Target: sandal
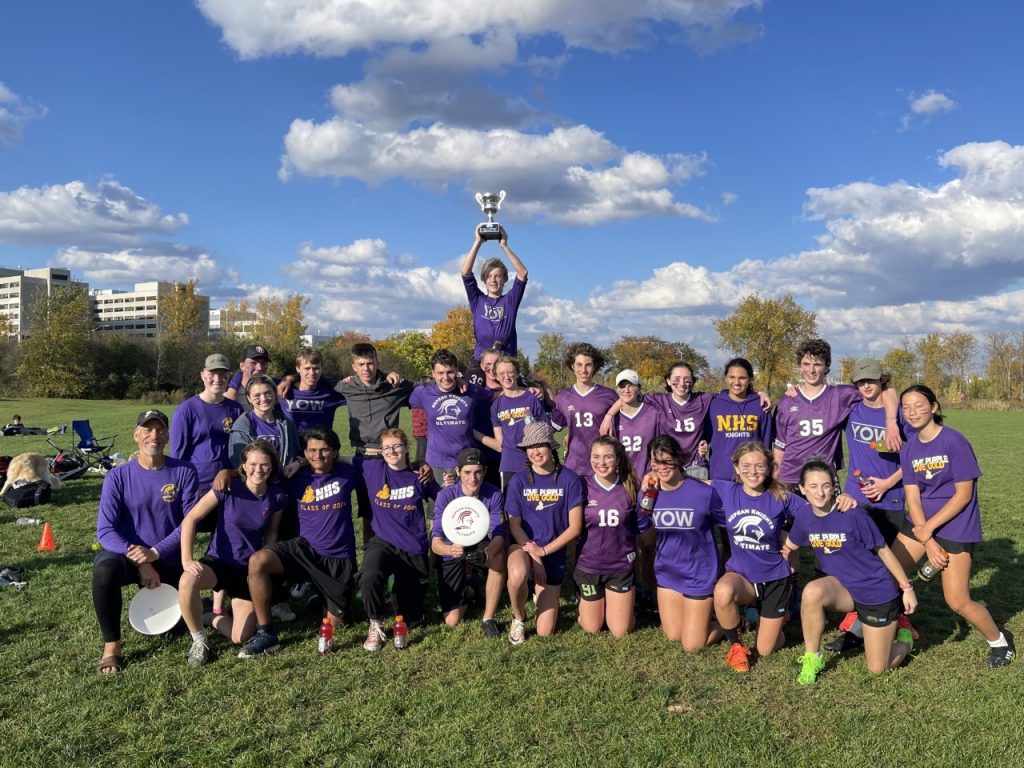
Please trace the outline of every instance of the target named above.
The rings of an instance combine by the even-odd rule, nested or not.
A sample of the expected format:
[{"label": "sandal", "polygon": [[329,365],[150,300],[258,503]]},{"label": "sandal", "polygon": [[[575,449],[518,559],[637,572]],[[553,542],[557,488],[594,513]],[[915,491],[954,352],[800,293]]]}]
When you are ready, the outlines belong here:
[{"label": "sandal", "polygon": [[100,675],[111,675],[121,673],[124,667],[124,658],[120,655],[109,655],[101,658],[96,665],[96,673]]}]

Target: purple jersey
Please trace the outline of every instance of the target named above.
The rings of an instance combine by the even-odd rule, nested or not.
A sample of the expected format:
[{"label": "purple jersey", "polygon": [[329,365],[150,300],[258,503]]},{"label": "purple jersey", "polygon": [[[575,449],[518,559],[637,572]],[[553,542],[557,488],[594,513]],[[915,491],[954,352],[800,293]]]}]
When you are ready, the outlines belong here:
[{"label": "purple jersey", "polygon": [[798,483],[803,464],[812,457],[823,457],[837,469],[842,469],[843,457],[841,439],[843,426],[852,408],[863,399],[857,388],[851,385],[827,386],[815,397],[809,400],[799,389],[794,397],[783,396],[777,404],[774,447],[783,451],[779,480],[784,483],[792,485]]},{"label": "purple jersey", "polygon": [[644,401],[656,406],[660,412],[660,433],[672,436],[680,446],[689,465],[706,465],[706,461],[697,456],[697,447],[704,435],[705,420],[714,395],[710,393],[693,393],[685,403],[678,402],[672,394],[667,392],[655,392],[644,395]]},{"label": "purple jersey", "polygon": [[[885,443],[885,408],[873,408],[862,402],[855,405],[847,421],[845,432],[847,446],[849,450],[849,467],[844,486],[845,492],[854,498],[860,506],[871,507],[888,510],[903,510],[905,503],[903,485],[900,481],[877,501],[871,501],[865,497],[853,472],[859,469],[863,478],[887,478],[900,468],[899,453],[886,451],[880,452],[871,447],[871,443]],[[897,420],[903,434],[903,425],[902,413],[897,413]]]},{"label": "purple jersey", "polygon": [[638,516],[635,503],[631,501],[621,482],[608,487],[592,475],[587,478],[587,503],[584,509],[584,526],[577,548],[577,567],[588,573],[602,575],[612,575],[631,571],[636,555],[636,535],[650,527],[650,518],[645,515]]},{"label": "purple jersey", "polygon": [[815,554],[818,566],[825,574],[835,577],[850,594],[856,602],[869,605],[882,605],[896,598],[900,593],[896,582],[875,551],[886,545],[881,533],[864,510],[858,507],[846,512],[840,512],[834,509],[822,517],[817,516],[808,504],[797,508],[794,523],[789,536],[797,546],[810,546]]},{"label": "purple jersey", "polygon": [[190,462],[196,468],[200,489],[208,489],[217,473],[222,469],[233,469],[228,445],[231,426],[243,412],[241,406],[233,400],[225,399],[216,404],[205,403],[197,394],[183,402],[174,412],[170,428],[171,457]]},{"label": "purple jersey", "polygon": [[[509,516],[521,519],[523,530],[528,539],[543,547],[550,543],[567,529],[569,522],[569,511],[574,507],[583,506],[586,500],[582,482],[577,474],[564,466],[547,475],[525,470],[516,473],[509,483],[506,492],[506,511]],[[550,555],[555,561],[565,563],[566,547]]]},{"label": "purple jersey", "polygon": [[328,474],[316,474],[307,468],[301,470],[288,481],[287,488],[297,507],[298,536],[306,540],[313,550],[322,556],[336,558],[354,558],[356,549],[353,525],[351,496],[356,482],[354,468],[348,464],[336,462]]},{"label": "purple jersey", "polygon": [[711,484],[721,500],[730,543],[730,555],[726,568],[739,574],[752,583],[761,583],[786,578],[791,574],[790,566],[780,552],[784,539],[783,524],[793,517],[796,507],[806,505],[805,501],[788,492],[781,501],[768,491],[757,496],[748,495],[741,484],[730,481],[716,480]]},{"label": "purple jersey", "polygon": [[497,349],[513,358],[517,352],[517,342],[516,321],[519,308],[525,292],[526,281],[515,277],[512,281],[508,291],[499,298],[491,298],[481,291],[473,274],[463,276],[473,322],[475,342],[473,356],[475,360],[479,360],[483,353],[489,349]]},{"label": "purple jersey", "polygon": [[710,448],[709,477],[714,480],[731,480],[735,477],[731,458],[735,450],[744,442],[756,440],[768,447],[772,445],[772,420],[770,415],[764,412],[758,394],[752,392],[743,401],[737,402],[730,397],[727,391],[723,390],[712,399],[708,412],[708,424],[710,432]]},{"label": "purple jersey", "polygon": [[374,533],[382,539],[400,550],[417,555],[426,555],[428,547],[423,500],[435,498],[440,488],[433,481],[423,484],[419,481],[417,473],[408,468],[400,470],[391,469],[384,460],[356,457],[353,463],[366,486],[372,509],[371,527]]},{"label": "purple jersey", "polygon": [[660,412],[653,404],[641,403],[635,414],[629,417],[623,410],[615,416],[615,435],[624,447],[638,480],[642,480],[650,468],[649,443],[660,434]]},{"label": "purple jersey", "polygon": [[[508,532],[504,521],[503,502],[501,490],[496,486],[483,482],[477,497],[488,508],[490,523],[489,538],[502,537],[508,539]],[[447,545],[452,545],[451,541],[445,536],[442,525],[443,512],[450,502],[465,495],[460,481],[453,485],[444,487],[439,492],[435,501],[431,532],[431,538],[437,538]],[[448,561],[455,559],[445,554],[441,560]]]},{"label": "purple jersey", "polygon": [[510,397],[503,394],[498,395],[491,404],[491,426],[502,428],[502,444],[500,472],[517,472],[525,469],[527,465],[525,451],[517,446],[522,439],[525,426],[530,421],[547,421],[547,416],[542,405],[535,395],[526,390],[520,396]]},{"label": "purple jersey", "polygon": [[658,587],[673,590],[694,598],[710,596],[719,577],[720,563],[714,535],[714,527],[724,525],[721,502],[713,488],[697,480],[685,479],[679,487],[672,491],[660,489],[651,518],[657,534],[654,567]]},{"label": "purple jersey", "polygon": [[333,429],[336,410],[346,402],[345,397],[321,380],[313,390],[303,390],[293,386],[281,403],[286,416],[294,423],[299,433],[315,427]]},{"label": "purple jersey", "polygon": [[431,467],[438,468],[454,467],[459,451],[475,444],[473,433],[478,408],[490,406],[490,395],[478,387],[469,385],[465,394],[460,394],[456,391],[443,392],[435,382],[418,386],[413,390],[409,402],[410,406],[421,408],[426,412],[428,431],[426,461]]},{"label": "purple jersey", "polygon": [[611,406],[619,399],[614,390],[602,385],[595,385],[583,395],[573,385],[564,389],[556,395],[554,408],[551,413],[551,423],[557,429],[568,428],[567,437],[568,448],[563,464],[582,477],[591,474],[589,455],[590,444],[600,433],[600,425]]},{"label": "purple jersey", "polygon": [[[904,486],[917,485],[926,520],[934,516],[955,494],[955,483],[977,480],[982,474],[972,447],[961,433],[949,427],[942,427],[937,436],[927,442],[921,442],[919,435],[914,435],[900,452]],[[982,541],[981,526],[976,481],[970,500],[964,509],[935,531],[935,535],[954,541],[968,543]]]},{"label": "purple jersey", "polygon": [[229,493],[213,491],[220,505],[216,526],[206,553],[207,556],[237,567],[245,567],[252,554],[264,546],[265,533],[275,513],[284,510],[288,503],[288,496],[278,485],[269,485],[263,495],[257,496],[251,492],[243,479],[239,477],[232,479]]},{"label": "purple jersey", "polygon": [[136,545],[155,548],[163,561],[180,559],[180,524],[186,513],[198,500],[198,486],[195,468],[187,462],[168,457],[160,469],[145,469],[134,459],[112,468],[103,480],[97,520],[97,539],[106,551],[126,554],[129,546]]}]

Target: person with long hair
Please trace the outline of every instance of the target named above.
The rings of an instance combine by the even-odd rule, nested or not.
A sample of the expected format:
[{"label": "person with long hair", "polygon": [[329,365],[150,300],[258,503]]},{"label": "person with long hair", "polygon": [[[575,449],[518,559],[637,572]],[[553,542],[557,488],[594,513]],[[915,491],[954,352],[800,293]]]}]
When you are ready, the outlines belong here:
[{"label": "person with long hair", "polygon": [[[179,604],[193,641],[188,656],[188,663],[194,665],[207,664],[210,654],[209,642],[203,622],[200,592],[205,589],[224,591],[232,598],[231,612],[213,616],[210,626],[236,645],[245,642],[256,632],[257,622],[247,582],[249,558],[259,549],[276,541],[281,516],[288,503],[287,494],[273,482],[280,472],[280,461],[274,447],[267,441],[257,440],[242,448],[239,459],[239,476],[232,479],[228,491],[210,490],[192,507],[181,524],[181,560],[183,572],[179,582]],[[216,516],[216,526],[205,555],[198,561],[192,557],[198,523],[216,510],[220,512]]]},{"label": "person with long hair", "polygon": [[799,509],[782,551],[785,556],[808,544],[815,553],[818,568],[826,575],[811,581],[804,587],[801,616],[805,653],[800,657],[801,665],[798,682],[803,685],[814,684],[824,667],[820,644],[826,621],[825,609],[847,612],[855,609],[863,625],[866,664],[870,672],[879,674],[900,664],[914,646],[910,629],[898,628],[897,619],[902,612],[913,613],[917,605],[917,598],[905,570],[865,511],[858,507],[842,512],[838,511],[835,498],[838,482],[833,467],[824,459],[812,459],[801,467],[799,486],[809,505]]},{"label": "person with long hair", "polygon": [[585,631],[597,634],[605,624],[614,636],[622,637],[632,629],[634,624],[636,536],[650,525],[649,517],[637,515],[638,481],[623,445],[611,436],[600,436],[591,441],[590,452],[591,471],[587,477],[587,504],[584,509],[582,534],[578,543],[574,579],[580,596],[578,622]]},{"label": "person with long hair", "polygon": [[583,507],[586,502],[583,486],[575,472],[559,464],[551,426],[546,422],[534,422],[526,426],[518,446],[525,451],[529,466],[512,477],[506,492],[506,511],[509,517],[509,530],[513,540],[507,557],[508,589],[514,617],[509,632],[509,640],[514,646],[524,642],[528,584],[531,577],[535,586],[537,635],[553,635],[557,623],[560,591],[566,568],[567,546],[579,536],[583,525]]},{"label": "person with long hair", "polygon": [[1014,638],[1008,630],[999,628],[986,608],[971,598],[969,585],[975,545],[982,539],[977,483],[982,474],[970,442],[960,432],[944,425],[939,403],[933,391],[925,385],[915,384],[905,389],[900,396],[904,418],[915,433],[899,452],[909,516],[892,547],[907,568],[926,557],[934,568],[940,569],[943,595],[949,608],[965,619],[984,636],[990,647],[987,663],[991,667],[1008,666],[1015,654]]},{"label": "person with long hair", "polygon": [[624,369],[618,373],[615,380],[619,401],[619,411],[614,416],[614,427],[610,434],[616,437],[622,444],[629,458],[637,478],[644,478],[650,469],[648,445],[660,432],[659,412],[653,404],[645,403],[642,398],[642,387],[639,373],[632,369]]},{"label": "person with long hair", "polygon": [[258,373],[251,375],[244,389],[246,399],[251,406],[233,422],[229,435],[229,454],[233,466],[238,467],[243,449],[257,439],[265,440],[277,451],[285,475],[289,476],[299,469],[300,464],[295,462],[299,452],[299,441],[297,429],[292,421],[286,417],[278,399],[275,381],[265,374]]},{"label": "person with long hair", "polygon": [[521,386],[519,364],[515,357],[503,356],[494,364],[495,375],[502,387],[502,392],[491,403],[491,416],[493,436],[488,436],[475,429],[474,436],[478,441],[501,454],[500,467],[502,486],[506,487],[514,473],[524,470],[527,466],[527,457],[519,445],[526,427],[531,423],[542,421],[547,424],[547,415],[539,399],[531,392]]},{"label": "person with long hair", "polygon": [[753,384],[754,374],[751,362],[741,357],[729,359],[724,368],[726,388],[714,396],[708,408],[707,423],[709,435],[709,477],[713,480],[730,481],[734,479],[734,453],[740,446],[752,440],[771,446],[773,426],[771,416],[764,411],[760,396],[755,392]]}]

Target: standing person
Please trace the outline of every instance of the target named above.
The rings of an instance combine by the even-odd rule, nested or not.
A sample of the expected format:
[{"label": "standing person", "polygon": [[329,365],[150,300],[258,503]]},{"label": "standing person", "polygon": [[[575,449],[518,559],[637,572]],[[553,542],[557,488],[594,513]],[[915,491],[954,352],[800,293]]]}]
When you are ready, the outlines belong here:
[{"label": "standing person", "polygon": [[286,418],[277,398],[275,383],[268,375],[258,373],[250,377],[245,387],[245,399],[250,408],[234,422],[229,433],[229,452],[232,466],[239,466],[243,449],[257,439],[265,441],[275,449],[286,475],[290,476],[298,469],[298,465],[289,467],[297,460],[299,449],[299,438],[294,422]]},{"label": "standing person", "polygon": [[508,294],[502,294],[509,278],[508,269],[500,259],[492,258],[484,262],[480,274],[486,293],[481,291],[473,274],[473,268],[478,252],[484,241],[476,230],[474,244],[463,260],[461,270],[473,321],[474,335],[474,360],[480,360],[485,350],[494,349],[514,358],[518,351],[516,327],[517,314],[524,295],[528,275],[526,266],[509,247],[507,234],[502,227],[499,245],[516,270],[516,275]]},{"label": "standing person", "polygon": [[793,585],[790,566],[780,552],[785,537],[784,528],[804,502],[786,490],[773,476],[773,455],[761,441],[751,440],[740,445],[732,456],[732,474],[740,479],[738,483],[731,480],[712,480],[711,484],[722,503],[726,529],[731,545],[725,573],[718,580],[713,591],[715,615],[729,646],[726,662],[739,673],[750,669],[750,651],[742,643],[740,636],[740,606],[755,605],[760,615],[754,647],[760,657],[767,656],[782,647],[784,619]]},{"label": "standing person", "polygon": [[713,480],[733,481],[734,477],[734,452],[747,441],[756,440],[767,446],[772,445],[772,417],[764,411],[760,397],[753,389],[753,367],[747,359],[737,357],[730,360],[725,365],[724,374],[727,387],[711,400],[707,415],[710,438],[709,478]]},{"label": "standing person", "polygon": [[480,433],[475,435],[480,442],[501,454],[500,467],[502,486],[506,487],[513,474],[527,468],[526,453],[519,447],[525,428],[531,423],[542,421],[547,423],[547,416],[539,399],[531,392],[521,387],[519,383],[519,363],[514,357],[503,356],[495,365],[496,377],[502,386],[502,393],[493,400],[491,407],[492,438]]},{"label": "standing person", "polygon": [[804,588],[801,618],[805,650],[800,659],[802,667],[797,680],[802,685],[813,685],[825,665],[819,649],[825,625],[825,610],[856,611],[864,626],[864,644],[867,667],[874,675],[895,668],[914,647],[910,629],[897,629],[897,619],[903,612],[912,613],[916,609],[917,597],[904,569],[866,513],[857,506],[845,512],[838,512],[834,501],[838,483],[834,470],[828,462],[813,459],[803,466],[799,478],[800,488],[809,505],[799,509],[783,549],[786,556],[799,547],[811,545],[819,567],[826,576],[810,581]]},{"label": "standing person", "polygon": [[[203,665],[209,661],[210,648],[203,622],[200,590],[211,589],[225,592],[232,597],[231,614],[215,615],[209,625],[233,643],[245,643],[256,632],[256,623],[247,580],[249,558],[259,549],[275,542],[282,513],[288,503],[288,497],[280,487],[271,483],[280,473],[280,461],[273,446],[265,440],[258,440],[245,446],[241,451],[238,476],[231,480],[228,492],[213,490],[204,495],[188,513],[181,525],[181,560],[183,572],[179,584],[179,605],[193,640],[188,656],[189,665]],[[198,522],[219,508],[217,523],[205,555],[197,562],[192,556]]]},{"label": "standing person", "polygon": [[655,543],[653,566],[657,584],[657,598],[663,633],[670,640],[680,642],[686,652],[698,650],[718,639],[722,633],[711,624],[714,588],[720,572],[719,554],[714,539],[714,527],[725,525],[720,499],[713,488],[686,475],[684,469],[686,454],[673,436],[663,434],[655,438],[650,445],[652,473],[658,484],[658,494],[651,517],[653,526],[641,537]]},{"label": "standing person", "polygon": [[[228,383],[225,393],[226,398],[238,401],[245,411],[251,410],[252,406],[244,396],[249,381],[255,375],[266,375],[271,360],[268,351],[263,345],[253,344],[245,347],[242,353],[242,358],[238,366],[239,370],[234,373]],[[243,397],[239,398],[239,393],[243,393]]]},{"label": "standing person", "polygon": [[295,425],[300,434],[312,428],[332,430],[337,409],[346,403],[346,398],[333,386],[322,379],[322,356],[319,350],[309,347],[304,347],[297,353],[295,364],[298,379],[292,376],[286,376],[280,383],[278,392],[286,415]]},{"label": "standing person", "polygon": [[659,412],[654,405],[645,403],[641,398],[641,384],[639,374],[633,369],[624,369],[616,375],[616,385],[620,406],[615,418],[612,434],[618,438],[630,459],[634,473],[637,478],[644,478],[650,470],[648,447],[651,441],[659,434],[660,424]]},{"label": "standing person", "polygon": [[[458,479],[455,484],[442,488],[435,502],[431,533],[431,550],[436,556],[437,585],[440,608],[445,624],[450,627],[457,626],[464,618],[466,611],[467,566],[486,569],[485,602],[481,626],[484,635],[491,638],[500,636],[502,631],[495,618],[506,578],[506,544],[509,538],[500,488],[484,480],[486,469],[481,451],[474,447],[463,449],[457,458]],[[442,523],[444,511],[450,503],[464,496],[476,498],[485,505],[489,514],[489,531],[484,541],[469,550],[450,541],[444,534]]]},{"label": "standing person", "polygon": [[987,609],[971,598],[969,584],[975,544],[982,539],[977,483],[982,474],[971,445],[961,433],[944,425],[940,406],[933,391],[925,385],[915,384],[904,390],[900,397],[904,417],[911,428],[916,431],[900,453],[903,481],[909,515],[892,548],[908,568],[926,555],[933,567],[941,569],[941,581],[944,599],[951,610],[964,618],[984,636],[991,648],[986,662],[993,668],[1009,665],[1015,654],[1013,635],[1006,629],[1000,630]]},{"label": "standing person", "polygon": [[633,629],[635,593],[634,574],[637,552],[636,536],[650,526],[650,517],[637,515],[638,482],[624,446],[613,437],[600,435],[592,441],[590,451],[591,472],[587,476],[587,503],[584,509],[582,533],[578,544],[574,579],[580,595],[578,623],[588,633],[598,633],[605,624],[614,636],[622,637]]},{"label": "standing person", "polygon": [[230,372],[227,356],[220,354],[212,354],[206,358],[204,368],[200,374],[204,387],[202,392],[184,401],[174,413],[170,434],[172,458],[190,462],[196,468],[201,494],[212,488],[214,478],[221,469],[233,469],[228,448],[230,431],[234,422],[243,412],[240,404],[225,398],[224,393]]},{"label": "standing person", "polygon": [[537,609],[536,629],[539,636],[553,635],[557,624],[560,590],[567,563],[567,546],[581,535],[583,520],[583,506],[586,501],[583,486],[578,475],[558,462],[551,424],[535,422],[526,426],[518,446],[525,451],[530,466],[511,477],[506,494],[506,511],[509,517],[509,530],[514,543],[510,545],[508,557],[508,589],[514,617],[509,632],[509,642],[517,646],[525,641],[526,602],[529,583],[532,576]]},{"label": "standing person", "polygon": [[609,410],[619,399],[615,391],[595,382],[593,377],[604,365],[604,357],[600,351],[588,342],[570,344],[563,355],[563,362],[574,374],[576,382],[556,395],[554,408],[551,412],[551,424],[557,431],[567,427],[564,465],[582,477],[591,472],[589,456],[590,444],[600,433],[602,423]]},{"label": "standing person", "polygon": [[103,481],[97,519],[97,538],[103,550],[96,555],[93,565],[92,598],[104,644],[102,655],[95,668],[98,674],[117,674],[124,668],[120,623],[123,605],[122,587],[135,583],[144,588],[157,588],[162,582],[177,586],[181,574],[180,526],[186,511],[194,506],[198,497],[196,469],[187,462],[163,454],[169,438],[167,415],[157,409],[149,409],[138,415],[133,437],[139,451],[132,459],[111,469]]},{"label": "standing person", "polygon": [[326,600],[328,618],[335,629],[343,623],[349,611],[354,581],[356,548],[353,524],[351,498],[356,482],[354,467],[339,461],[340,441],[334,430],[310,429],[299,437],[307,465],[286,482],[286,489],[296,505],[298,537],[276,542],[259,550],[249,559],[248,582],[257,621],[257,630],[239,655],[243,659],[279,650],[280,644],[272,626],[271,601],[273,576],[285,576],[294,583],[311,582]]},{"label": "standing person", "polygon": [[384,626],[386,611],[385,593],[389,576],[394,576],[394,593],[398,611],[413,628],[422,623],[424,614],[424,599],[429,581],[427,554],[428,545],[424,522],[424,501],[435,498],[440,488],[432,479],[424,484],[408,464],[409,447],[407,435],[400,429],[388,429],[380,436],[383,461],[356,457],[354,463],[373,506],[371,525],[374,534],[364,548],[360,585],[365,609],[369,622],[369,631],[363,646],[366,651],[377,651],[388,641]]}]

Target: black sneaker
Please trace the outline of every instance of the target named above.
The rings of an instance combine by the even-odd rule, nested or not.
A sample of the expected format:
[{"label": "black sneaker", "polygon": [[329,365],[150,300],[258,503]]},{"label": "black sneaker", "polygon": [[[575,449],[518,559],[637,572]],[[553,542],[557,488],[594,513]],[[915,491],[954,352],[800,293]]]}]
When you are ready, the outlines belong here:
[{"label": "black sneaker", "polygon": [[824,649],[830,652],[837,653],[842,653],[863,648],[864,644],[863,638],[859,637],[851,632],[845,632],[824,645]]},{"label": "black sneaker", "polygon": [[259,629],[252,637],[238,655],[239,658],[250,658],[261,655],[275,652],[280,649],[280,644],[276,634],[270,631]]},{"label": "black sneaker", "polygon": [[489,619],[483,619],[481,622],[483,633],[485,637],[492,638],[500,637],[503,633],[501,628],[495,620],[493,618]]},{"label": "black sneaker", "polygon": [[991,648],[986,661],[989,667],[996,668],[1007,666],[1011,661],[1015,654],[1015,647],[1013,637],[1009,630],[1003,628],[1002,633],[1008,645]]}]

